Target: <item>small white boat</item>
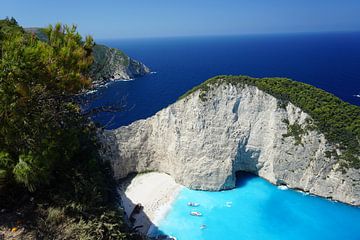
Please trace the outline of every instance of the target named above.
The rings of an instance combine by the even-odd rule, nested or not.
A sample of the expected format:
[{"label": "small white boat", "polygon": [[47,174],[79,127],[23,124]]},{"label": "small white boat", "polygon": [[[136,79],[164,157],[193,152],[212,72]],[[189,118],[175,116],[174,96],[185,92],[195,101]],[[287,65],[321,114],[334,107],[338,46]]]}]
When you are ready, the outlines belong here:
[{"label": "small white boat", "polygon": [[230,207],[228,208],[232,207],[232,202],[228,201],[230,202],[226,202],[226,207]]},{"label": "small white boat", "polygon": [[189,213],[191,214],[189,215],[196,216],[202,216],[202,213],[194,211]]},{"label": "small white boat", "polygon": [[203,223],[200,227],[200,229],[205,229],[206,227],[205,223],[204,225]]},{"label": "small white boat", "polygon": [[188,202],[187,205],[192,207],[196,207],[200,206],[200,204],[195,202]]}]

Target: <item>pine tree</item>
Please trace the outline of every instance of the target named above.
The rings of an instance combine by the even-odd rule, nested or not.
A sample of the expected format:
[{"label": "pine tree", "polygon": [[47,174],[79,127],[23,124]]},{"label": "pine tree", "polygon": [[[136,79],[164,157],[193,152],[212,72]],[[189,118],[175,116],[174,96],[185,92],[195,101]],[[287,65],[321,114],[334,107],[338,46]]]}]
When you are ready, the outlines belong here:
[{"label": "pine tree", "polygon": [[17,24],[16,20],[12,18],[1,25],[0,31],[1,35],[0,86],[0,183],[20,183],[26,186],[29,190],[34,191],[39,186],[50,181],[54,168],[71,160],[81,147],[81,139],[84,132],[84,120],[80,113],[80,109],[73,96],[91,85],[90,79],[87,75],[87,71],[93,60],[92,53],[93,40],[88,36],[84,43],[75,26],[57,24],[53,27],[49,26],[45,31],[48,37],[48,42],[41,41],[33,35],[24,32]]}]

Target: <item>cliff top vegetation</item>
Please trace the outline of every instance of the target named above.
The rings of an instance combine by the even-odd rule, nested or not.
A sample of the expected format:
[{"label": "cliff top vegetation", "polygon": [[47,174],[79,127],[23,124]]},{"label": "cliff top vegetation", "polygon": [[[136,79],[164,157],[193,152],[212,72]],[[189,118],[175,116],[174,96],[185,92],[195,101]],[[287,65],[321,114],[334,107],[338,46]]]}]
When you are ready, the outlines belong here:
[{"label": "cliff top vegetation", "polygon": [[360,168],[360,107],[347,103],[330,93],[305,83],[295,81],[285,78],[254,78],[246,76],[217,76],[206,81],[192,89],[179,98],[182,99],[197,91],[200,91],[200,97],[204,102],[210,97],[206,94],[212,87],[216,87],[223,84],[231,84],[237,86],[251,85],[256,87],[273,96],[279,100],[279,107],[286,107],[287,103],[290,102],[301,109],[312,117],[314,121],[314,125],[324,134],[328,141],[337,145],[342,152],[341,156],[337,156],[336,151],[331,154],[340,160],[343,167],[347,168],[349,167]]}]

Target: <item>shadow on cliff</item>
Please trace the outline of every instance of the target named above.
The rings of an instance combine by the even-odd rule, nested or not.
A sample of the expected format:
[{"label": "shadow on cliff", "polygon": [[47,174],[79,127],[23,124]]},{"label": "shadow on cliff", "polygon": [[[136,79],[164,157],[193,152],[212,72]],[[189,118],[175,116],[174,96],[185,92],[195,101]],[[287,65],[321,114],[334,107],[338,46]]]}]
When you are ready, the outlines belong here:
[{"label": "shadow on cliff", "polygon": [[144,211],[144,207],[139,203],[134,203],[125,193],[126,189],[128,188],[136,174],[132,173],[127,177],[119,181],[119,185],[118,189],[121,200],[121,205],[124,209],[126,215],[126,219],[130,227],[134,230],[144,235],[149,234],[150,239],[171,239],[165,233],[161,232],[158,228],[151,220]]},{"label": "shadow on cliff", "polygon": [[236,171],[236,187],[240,188],[241,187],[245,186],[248,182],[252,180],[252,179],[258,177],[255,174],[247,172],[242,171],[238,171],[237,173]]},{"label": "shadow on cliff", "polygon": [[258,162],[261,152],[259,149],[251,148],[248,144],[248,138],[244,138],[243,140],[239,142],[235,158],[235,160],[233,163],[233,168],[236,175],[236,187],[241,187],[246,185],[248,181],[249,181],[254,178],[258,175],[259,166],[259,162]]}]

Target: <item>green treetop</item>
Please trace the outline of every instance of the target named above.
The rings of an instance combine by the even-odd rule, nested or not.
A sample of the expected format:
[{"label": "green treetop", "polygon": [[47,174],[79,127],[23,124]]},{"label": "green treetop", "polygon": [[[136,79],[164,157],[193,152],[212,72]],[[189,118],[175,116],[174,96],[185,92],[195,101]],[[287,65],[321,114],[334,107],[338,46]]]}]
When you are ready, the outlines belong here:
[{"label": "green treetop", "polygon": [[0,62],[0,181],[8,183],[14,181],[24,184],[28,189],[33,190],[42,183],[48,182],[56,165],[63,164],[71,160],[80,147],[80,137],[82,133],[80,109],[73,99],[73,95],[90,86],[90,79],[86,74],[93,61],[92,54],[93,39],[88,36],[84,42],[74,26],[50,25],[45,31],[49,42],[42,42],[36,36],[24,32],[22,28],[17,25],[16,21],[2,20],[0,24],[1,57]]}]

